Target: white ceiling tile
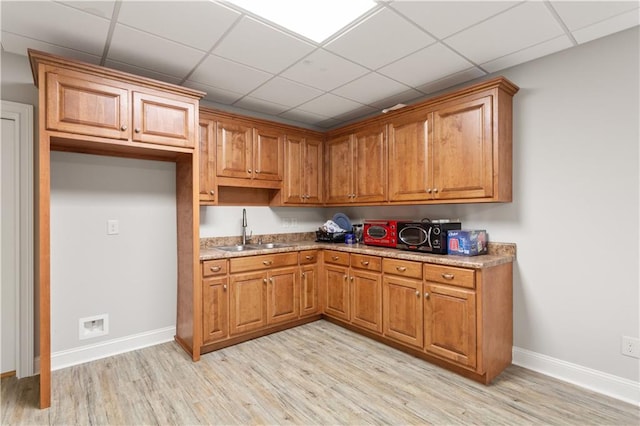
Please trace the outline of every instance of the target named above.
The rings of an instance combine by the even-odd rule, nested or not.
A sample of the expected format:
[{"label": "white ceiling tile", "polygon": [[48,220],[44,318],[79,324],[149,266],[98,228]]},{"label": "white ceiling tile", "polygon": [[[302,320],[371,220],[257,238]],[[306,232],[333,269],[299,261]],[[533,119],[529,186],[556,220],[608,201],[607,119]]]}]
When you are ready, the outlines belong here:
[{"label": "white ceiling tile", "polygon": [[101,60],[101,56],[91,55],[87,53],[58,46],[37,40],[2,31],[1,41],[2,47],[5,51],[21,55],[26,56],[29,48],[85,62],[95,64],[99,64]]},{"label": "white ceiling tile", "polygon": [[356,109],[362,106],[362,104],[353,101],[328,93],[299,106],[298,109],[321,115],[328,117],[333,117]]},{"label": "white ceiling tile", "polygon": [[317,126],[324,129],[328,129],[336,127],[343,123],[344,122],[339,120],[332,118],[322,121],[314,123]]},{"label": "white ceiling tile", "polygon": [[239,93],[247,94],[263,83],[273,77],[271,74],[236,63],[214,55],[209,55],[195,70],[189,79],[203,84]]},{"label": "white ceiling tile", "polygon": [[368,18],[326,45],[325,49],[352,60],[364,66],[374,70],[435,42],[433,38],[413,25],[409,23],[403,18],[389,9],[385,8]]},{"label": "white ceiling tile", "polygon": [[564,32],[543,2],[539,2],[524,3],[468,29],[447,38],[445,42],[460,53],[476,63],[484,63],[559,36]]},{"label": "white ceiling tile", "polygon": [[[38,40],[54,45],[61,46],[99,56],[103,53],[109,28],[109,20],[98,17],[58,3],[48,2],[12,1],[13,2],[2,1],[1,27],[4,32],[8,32]],[[83,29],[79,36],[78,29]]]},{"label": "white ceiling tile", "polygon": [[240,14],[222,5],[207,1],[122,1],[117,23],[125,24],[131,27],[202,50],[209,51],[238,18]]},{"label": "white ceiling tile", "polygon": [[398,93],[370,104],[372,106],[380,110],[391,107],[399,103],[409,104],[414,102],[414,100],[424,96],[424,94],[413,89],[410,89],[405,92]]},{"label": "white ceiling tile", "polygon": [[280,114],[278,116],[291,120],[296,121],[313,124],[323,122],[332,118],[330,117],[324,116],[310,112],[298,109],[293,109]]},{"label": "white ceiling tile", "polygon": [[481,65],[481,67],[491,73],[495,72],[526,62],[572,47],[573,44],[566,35],[563,35],[558,37],[511,54],[499,58]]},{"label": "white ceiling tile", "polygon": [[427,83],[421,86],[417,87],[417,89],[426,94],[430,94],[447,89],[453,86],[467,82],[486,75],[486,73],[476,67],[473,67],[463,71],[449,75],[441,79]]},{"label": "white ceiling tile", "polygon": [[379,72],[385,75],[409,86],[414,87],[442,78],[449,74],[454,73],[468,68],[473,65],[465,59],[441,44],[437,43],[387,66],[380,69]]},{"label": "white ceiling tile", "polygon": [[130,64],[124,63],[119,62],[111,60],[107,60],[104,65],[106,67],[141,76],[151,78],[157,80],[162,81],[173,84],[179,84],[182,79],[176,77],[163,74],[156,71],[138,67]]},{"label": "white ceiling tile", "polygon": [[[315,46],[294,37],[279,30],[248,17],[244,17],[224,38],[214,50],[215,54],[252,67],[273,73],[279,72],[315,49]],[[247,40],[251,40],[250,44]]]},{"label": "white ceiling tile", "polygon": [[234,106],[240,107],[249,110],[253,111],[257,111],[268,114],[277,115],[286,111],[291,108],[290,107],[267,101],[260,99],[247,96],[234,103]]},{"label": "white ceiling tile", "polygon": [[[364,104],[372,104],[376,102],[387,98],[400,92],[411,91],[407,86],[390,79],[377,73],[372,72],[349,83],[334,90],[332,93],[352,100]],[[418,91],[414,91],[413,97],[421,95]],[[412,94],[406,93],[407,97]]]},{"label": "white ceiling tile", "polygon": [[519,1],[396,1],[391,4],[392,7],[417,24],[438,38],[442,39],[501,12],[515,5]]},{"label": "white ceiling tile", "polygon": [[584,43],[614,33],[639,25],[639,16],[638,9],[636,9],[631,11],[621,14],[597,23],[572,32],[572,34],[578,43]]},{"label": "white ceiling tile", "polygon": [[183,83],[183,86],[202,91],[206,93],[204,99],[211,102],[229,105],[232,104],[244,96],[244,94],[211,86],[193,81],[189,80]]},{"label": "white ceiling tile", "polygon": [[632,10],[636,10],[637,17],[640,2],[636,1],[552,1],[551,4],[565,24],[566,24],[569,30],[573,31],[605,20]]},{"label": "white ceiling tile", "polygon": [[335,115],[332,117],[340,121],[352,121],[360,119],[381,112],[377,109],[369,106],[360,106],[360,107],[341,114]]},{"label": "white ceiling tile", "polygon": [[200,51],[123,25],[117,24],[113,34],[112,40],[107,59],[129,64],[148,69],[162,69],[165,74],[181,78],[187,75],[202,58],[205,54]]},{"label": "white ceiling tile", "polygon": [[281,75],[287,78],[322,90],[329,91],[367,73],[368,70],[358,65],[348,61],[322,49],[318,49],[310,55],[283,72]]},{"label": "white ceiling tile", "polygon": [[274,102],[283,105],[294,107],[321,95],[324,92],[280,77],[276,77],[271,80],[266,82],[251,93],[252,97]]},{"label": "white ceiling tile", "polygon": [[98,1],[60,1],[59,3],[78,9],[86,13],[88,13],[107,19],[111,20],[115,4],[115,0],[110,0],[108,1],[102,0]]}]

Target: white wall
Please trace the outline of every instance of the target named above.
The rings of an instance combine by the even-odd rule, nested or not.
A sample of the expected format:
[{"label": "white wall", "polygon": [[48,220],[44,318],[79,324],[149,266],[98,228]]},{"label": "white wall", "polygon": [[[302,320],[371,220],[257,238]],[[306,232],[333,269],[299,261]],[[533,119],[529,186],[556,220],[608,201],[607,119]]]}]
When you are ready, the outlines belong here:
[{"label": "white wall", "polygon": [[[175,326],[176,310],[177,254],[175,184],[175,163],[149,161],[60,152],[52,152],[51,163],[51,333],[52,354],[78,347],[112,340],[131,335]],[[89,340],[79,340],[79,319],[105,313],[109,315],[109,334]],[[107,235],[107,222],[111,218],[119,221],[119,235]]]}]

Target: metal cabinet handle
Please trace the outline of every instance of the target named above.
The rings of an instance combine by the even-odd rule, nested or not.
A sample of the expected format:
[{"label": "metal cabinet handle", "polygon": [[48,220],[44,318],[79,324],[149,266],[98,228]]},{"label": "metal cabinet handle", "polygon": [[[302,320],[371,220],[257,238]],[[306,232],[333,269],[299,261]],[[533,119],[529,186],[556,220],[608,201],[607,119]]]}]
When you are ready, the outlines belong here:
[{"label": "metal cabinet handle", "polygon": [[225,285],[227,284],[223,285],[223,290],[226,291],[227,289],[227,285]]},{"label": "metal cabinet handle", "polygon": [[420,297],[420,291],[417,291],[415,292],[417,297]]},{"label": "metal cabinet handle", "polygon": [[431,188],[427,188],[426,191],[427,193],[431,193],[432,191],[432,189]]},{"label": "metal cabinet handle", "polygon": [[265,266],[268,266],[272,264],[274,262],[270,260],[266,260],[262,262]]},{"label": "metal cabinet handle", "polygon": [[247,172],[248,173],[252,173],[252,169],[248,169]]},{"label": "metal cabinet handle", "polygon": [[267,283],[267,279],[265,278],[263,278],[263,283],[266,284]]},{"label": "metal cabinet handle", "polygon": [[212,272],[219,272],[221,269],[221,267],[219,266],[214,266],[210,268]]},{"label": "metal cabinet handle", "polygon": [[270,277],[269,280],[269,282],[273,283],[274,282],[273,277]]},{"label": "metal cabinet handle", "polygon": [[364,266],[368,266],[370,262],[368,261],[361,261],[361,264]]},{"label": "metal cabinet handle", "polygon": [[141,131],[141,129],[139,128],[135,128],[134,131],[136,133],[140,133]]},{"label": "metal cabinet handle", "polygon": [[332,260],[337,261],[339,258],[339,256],[332,256]]},{"label": "metal cabinet handle", "polygon": [[302,272],[301,276],[303,277],[301,278],[306,278],[306,273],[304,272]]},{"label": "metal cabinet handle", "polygon": [[214,190],[210,190],[210,195],[215,195],[215,191]]},{"label": "metal cabinet handle", "polygon": [[426,300],[427,299],[428,299],[430,295],[428,292],[425,292],[424,296]]},{"label": "metal cabinet handle", "polygon": [[305,258],[307,260],[313,260],[314,258],[314,256],[306,255]]},{"label": "metal cabinet handle", "polygon": [[348,275],[344,275],[343,278],[344,281],[346,281],[348,277],[346,276]]},{"label": "metal cabinet handle", "polygon": [[354,277],[352,275],[350,278],[351,281],[354,281]]},{"label": "metal cabinet handle", "polygon": [[434,188],[433,191],[435,193],[439,192],[438,191],[438,188]]},{"label": "metal cabinet handle", "polygon": [[121,126],[121,131],[126,131],[128,127],[127,126],[126,124]]},{"label": "metal cabinet handle", "polygon": [[401,272],[405,272],[407,268],[405,267],[398,266],[396,267],[397,271]]},{"label": "metal cabinet handle", "polygon": [[451,280],[455,278],[454,274],[448,273],[442,273],[441,275],[444,279]]}]

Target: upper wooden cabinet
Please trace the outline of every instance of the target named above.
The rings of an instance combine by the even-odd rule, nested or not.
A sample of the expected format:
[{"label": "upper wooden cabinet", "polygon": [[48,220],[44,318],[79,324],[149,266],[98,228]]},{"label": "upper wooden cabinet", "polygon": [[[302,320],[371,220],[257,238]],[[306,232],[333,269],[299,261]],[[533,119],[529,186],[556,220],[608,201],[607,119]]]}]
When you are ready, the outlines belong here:
[{"label": "upper wooden cabinet", "polygon": [[331,138],[326,142],[326,204],[362,203],[385,202],[387,197],[387,190],[386,179],[387,175],[386,128],[383,124],[376,126],[367,126],[357,130],[352,133]]},{"label": "upper wooden cabinet", "polygon": [[46,73],[46,126],[49,130],[139,142],[193,148],[196,132],[198,101],[169,93],[156,92],[147,88],[137,87],[121,81],[63,70],[53,70]]},{"label": "upper wooden cabinet", "polygon": [[286,134],[284,148],[284,175],[282,203],[287,205],[302,204],[308,204],[317,205],[322,203],[322,197],[323,143],[321,139],[299,134]]},{"label": "upper wooden cabinet", "polygon": [[217,177],[224,178],[244,179],[248,182],[232,182],[219,179],[219,184],[256,187],[279,188],[282,180],[283,144],[284,135],[281,131],[267,127],[255,127],[248,122],[219,118],[217,122]]},{"label": "upper wooden cabinet", "polygon": [[202,115],[199,125],[199,172],[200,176],[199,183],[199,190],[200,204],[211,205],[216,204],[217,198],[216,163],[216,157],[215,153],[216,147],[216,122]]}]

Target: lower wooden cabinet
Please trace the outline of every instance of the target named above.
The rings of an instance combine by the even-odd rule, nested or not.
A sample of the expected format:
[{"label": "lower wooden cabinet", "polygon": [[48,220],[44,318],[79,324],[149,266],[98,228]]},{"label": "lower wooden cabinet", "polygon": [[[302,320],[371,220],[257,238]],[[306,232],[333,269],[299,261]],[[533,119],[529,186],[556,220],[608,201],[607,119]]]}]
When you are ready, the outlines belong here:
[{"label": "lower wooden cabinet", "polygon": [[229,334],[228,319],[228,307],[229,301],[228,280],[227,276],[222,278],[205,278],[203,282],[203,341],[206,343],[226,338]]},{"label": "lower wooden cabinet", "polygon": [[319,314],[321,311],[319,296],[319,288],[320,282],[318,260],[318,250],[309,250],[300,252],[300,317]]},{"label": "lower wooden cabinet", "polygon": [[299,315],[299,286],[298,282],[299,270],[298,266],[278,269],[267,272],[267,324],[270,325],[297,319]]},{"label": "lower wooden cabinet", "polygon": [[230,333],[232,336],[259,329],[265,326],[267,322],[266,296],[267,280],[266,274],[262,272],[251,272],[253,273],[235,274],[230,275],[230,308],[229,312],[230,326]]},{"label": "lower wooden cabinet", "polygon": [[344,266],[332,265],[324,265],[324,314],[330,316],[347,321],[351,320],[350,305],[349,276],[349,268]]},{"label": "lower wooden cabinet", "polygon": [[418,280],[388,275],[383,278],[383,332],[384,336],[409,345],[421,348],[423,347],[423,332],[424,326],[423,315],[422,288],[422,281]]}]

